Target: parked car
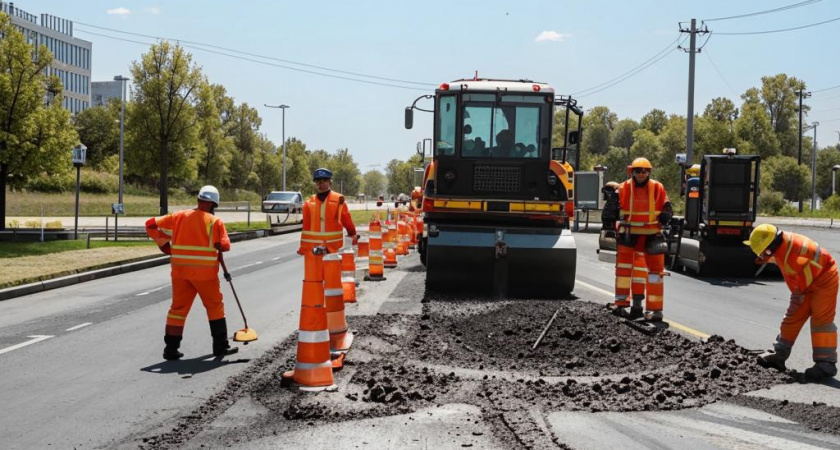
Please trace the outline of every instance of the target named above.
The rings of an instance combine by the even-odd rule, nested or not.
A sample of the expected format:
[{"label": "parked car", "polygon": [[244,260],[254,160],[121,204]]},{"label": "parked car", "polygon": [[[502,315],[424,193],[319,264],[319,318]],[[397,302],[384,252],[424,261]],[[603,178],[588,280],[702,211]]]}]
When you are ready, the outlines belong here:
[{"label": "parked car", "polygon": [[264,197],[262,203],[262,212],[267,213],[298,213],[302,212],[303,205],[303,201],[301,192],[289,191],[273,191]]}]

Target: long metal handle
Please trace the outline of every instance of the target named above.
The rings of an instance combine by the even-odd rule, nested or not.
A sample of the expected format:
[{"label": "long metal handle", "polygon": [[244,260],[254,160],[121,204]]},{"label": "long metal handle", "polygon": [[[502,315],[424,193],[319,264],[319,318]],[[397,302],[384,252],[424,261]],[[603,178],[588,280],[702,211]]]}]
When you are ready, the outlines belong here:
[{"label": "long metal handle", "polygon": [[241,314],[243,319],[244,324],[246,329],[249,328],[247,322],[246,318],[237,294],[233,285],[232,280],[228,271],[223,257],[223,254],[220,249],[219,253],[218,258],[222,266],[225,277],[228,281]]}]

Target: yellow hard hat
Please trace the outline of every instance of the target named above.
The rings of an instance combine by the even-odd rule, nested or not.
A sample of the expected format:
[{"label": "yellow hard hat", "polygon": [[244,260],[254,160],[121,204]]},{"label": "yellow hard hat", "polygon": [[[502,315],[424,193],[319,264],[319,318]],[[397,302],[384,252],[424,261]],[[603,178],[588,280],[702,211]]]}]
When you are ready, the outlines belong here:
[{"label": "yellow hard hat", "polygon": [[756,255],[759,256],[765,251],[775,238],[778,232],[777,228],[773,225],[769,224],[761,224],[754,228],[750,235],[749,241],[743,241],[744,244],[749,246]]},{"label": "yellow hard hat", "polygon": [[649,160],[643,157],[639,157],[639,158],[634,159],[631,165],[631,169],[639,168],[652,169],[652,166]]},{"label": "yellow hard hat", "polygon": [[686,173],[690,176],[694,177],[699,176],[700,171],[701,167],[700,164],[695,164],[686,170]]}]

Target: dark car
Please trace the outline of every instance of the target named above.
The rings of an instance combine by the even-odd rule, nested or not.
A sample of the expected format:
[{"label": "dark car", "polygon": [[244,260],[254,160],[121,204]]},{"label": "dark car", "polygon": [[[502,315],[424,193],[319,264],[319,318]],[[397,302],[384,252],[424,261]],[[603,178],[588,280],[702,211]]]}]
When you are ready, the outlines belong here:
[{"label": "dark car", "polygon": [[303,201],[301,192],[290,191],[273,191],[264,197],[262,204],[262,212],[269,213],[302,213]]}]

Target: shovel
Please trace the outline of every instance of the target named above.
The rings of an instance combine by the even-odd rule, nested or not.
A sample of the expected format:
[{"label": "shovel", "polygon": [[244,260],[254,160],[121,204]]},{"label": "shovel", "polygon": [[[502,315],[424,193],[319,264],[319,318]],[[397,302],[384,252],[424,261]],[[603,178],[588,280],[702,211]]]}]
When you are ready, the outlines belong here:
[{"label": "shovel", "polygon": [[233,342],[243,342],[245,346],[250,342],[257,340],[258,338],[256,331],[248,327],[247,320],[233,285],[231,276],[226,267],[221,251],[219,251],[219,256],[218,258],[221,263],[224,273],[224,277],[230,284],[231,289],[242,316],[245,328],[235,332],[233,338]]}]

